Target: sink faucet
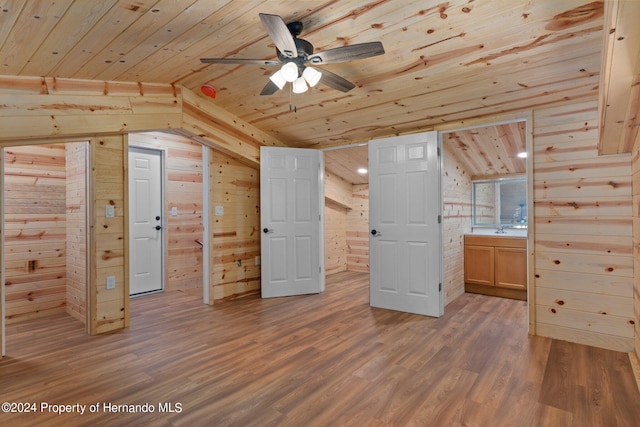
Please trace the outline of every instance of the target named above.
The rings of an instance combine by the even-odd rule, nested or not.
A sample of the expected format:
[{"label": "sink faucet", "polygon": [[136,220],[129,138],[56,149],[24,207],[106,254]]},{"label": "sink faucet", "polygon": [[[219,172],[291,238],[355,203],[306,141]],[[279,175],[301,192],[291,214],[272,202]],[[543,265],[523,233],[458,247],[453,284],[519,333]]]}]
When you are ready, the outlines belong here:
[{"label": "sink faucet", "polygon": [[504,228],[502,224],[498,224],[497,229],[496,234],[505,234]]}]

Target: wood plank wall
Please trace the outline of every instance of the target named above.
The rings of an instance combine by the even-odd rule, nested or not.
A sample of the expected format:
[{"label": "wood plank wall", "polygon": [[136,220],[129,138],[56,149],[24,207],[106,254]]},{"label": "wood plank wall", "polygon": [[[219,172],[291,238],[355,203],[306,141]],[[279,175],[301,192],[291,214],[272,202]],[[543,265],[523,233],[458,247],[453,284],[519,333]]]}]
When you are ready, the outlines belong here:
[{"label": "wood plank wall", "polygon": [[443,282],[445,305],[451,302],[464,293],[464,234],[471,232],[471,178],[455,154],[455,148],[452,143],[444,142],[443,148],[442,188],[443,202]]},{"label": "wood plank wall", "polygon": [[634,262],[634,287],[633,291],[634,299],[635,341],[635,346],[634,348],[635,358],[634,368],[639,389],[640,387],[640,136],[637,136],[632,152],[632,182],[633,204],[633,244],[634,250],[633,254]]},{"label": "wood plank wall", "polygon": [[352,205],[351,195],[352,189],[352,185],[325,169],[325,185],[324,230],[325,252],[325,274],[328,275],[347,270],[347,217]]},{"label": "wood plank wall", "polygon": [[632,351],[634,344],[633,279],[634,271],[633,248],[631,174],[631,155],[598,156],[598,112],[597,101],[534,110],[534,142],[535,270],[535,302],[536,332],[540,335],[621,351]]},{"label": "wood plank wall", "polygon": [[478,187],[478,191],[475,194],[475,205],[476,223],[495,224],[498,220],[496,217],[496,210],[497,202],[495,186],[483,185]]},{"label": "wood plank wall", "polygon": [[[202,145],[180,135],[156,132],[134,133],[129,135],[129,146],[134,146],[159,149],[165,151],[165,175],[166,179],[165,200],[165,229],[167,234],[166,285],[167,290],[181,289],[195,291],[202,288],[203,278],[203,270],[202,247],[195,240],[203,240],[203,204]],[[177,215],[173,216],[170,211],[174,206],[177,210]]]},{"label": "wood plank wall", "polygon": [[325,203],[324,211],[325,221],[324,230],[325,252],[325,274],[329,275],[347,270],[347,231],[346,220],[349,209],[341,205],[335,203],[328,199]]},{"label": "wood plank wall", "polygon": [[[210,210],[209,215],[213,240],[210,263],[210,303],[260,293],[260,265],[257,266],[255,257],[260,255],[260,240],[261,236],[260,225],[259,181],[260,171],[240,162],[217,150],[210,150],[209,161],[210,183]],[[225,215],[215,216],[215,206],[222,206]]]},{"label": "wood plank wall", "polygon": [[87,265],[87,164],[88,142],[74,142],[65,144],[66,162],[66,304],[66,312],[86,325],[88,284]]},{"label": "wood plank wall", "polygon": [[352,271],[369,272],[369,188],[368,184],[354,184],[352,187],[352,194],[351,209],[347,214],[347,234],[346,232],[348,250],[347,257],[347,269]]},{"label": "wood plank wall", "polygon": [[[199,138],[210,147],[221,147],[230,156],[241,158],[253,167],[244,166],[228,157],[211,155],[212,176],[219,164],[222,174],[211,181],[225,183],[211,193],[221,203],[251,206],[256,211],[235,214],[237,224],[228,216],[211,220],[215,242],[211,261],[222,267],[211,272],[212,300],[259,290],[259,271],[256,267],[240,276],[234,262],[237,258],[259,253],[259,214],[257,169],[259,144],[279,145],[248,124],[229,115],[211,103],[186,90],[168,85],[151,85],[29,77],[0,76],[0,90],[6,103],[0,122],[2,146],[23,145],[21,140],[100,134],[91,143],[91,166],[95,200],[90,203],[93,234],[91,245],[93,252],[91,270],[91,333],[120,329],[128,323],[128,303],[123,282],[127,274],[123,207],[126,136],[109,136],[115,133],[172,128]],[[540,290],[535,302],[536,330],[538,334],[601,347],[629,351],[634,347],[633,268],[630,179],[631,175],[630,156],[596,157],[596,100],[586,103],[534,110],[535,151],[534,156],[535,214],[535,288]],[[113,203],[119,216],[108,221],[96,214],[97,209],[104,213],[104,203]],[[117,275],[117,290],[104,292],[105,278],[108,272]],[[225,196],[225,188],[234,188],[234,180],[238,192]],[[245,205],[241,200],[246,197],[252,201]]]},{"label": "wood plank wall", "polygon": [[180,89],[172,85],[129,82],[113,82],[58,78],[52,77],[32,77],[0,76],[0,92],[3,97],[3,113],[0,117],[0,141],[7,141],[11,143],[49,137],[72,137],[76,135],[112,134],[160,129],[180,128],[182,124],[182,100],[180,96]]},{"label": "wood plank wall", "polygon": [[[127,213],[127,175],[128,144],[126,135],[98,136],[90,140],[90,184],[92,191],[92,198],[90,205],[91,238],[89,243],[92,256],[90,262],[90,305],[92,309],[90,315],[90,333],[99,334],[128,327],[129,317],[128,268]],[[114,289],[106,289],[106,276],[116,276],[116,285]],[[105,207],[108,205],[114,206],[115,218],[105,218]]]},{"label": "wood plank wall", "polygon": [[65,253],[66,233],[66,191],[65,148],[63,144],[51,145],[11,147],[5,149],[5,180],[4,203],[5,225],[5,263],[6,319],[7,323],[66,311],[66,257]]}]

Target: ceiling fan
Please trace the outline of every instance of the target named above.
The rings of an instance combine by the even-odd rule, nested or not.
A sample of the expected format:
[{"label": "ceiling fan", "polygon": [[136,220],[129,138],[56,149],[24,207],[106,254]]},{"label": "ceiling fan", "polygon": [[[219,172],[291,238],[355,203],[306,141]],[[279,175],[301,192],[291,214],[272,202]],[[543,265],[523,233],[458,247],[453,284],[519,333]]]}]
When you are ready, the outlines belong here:
[{"label": "ceiling fan", "polygon": [[201,58],[201,63],[218,64],[248,64],[271,66],[278,66],[282,68],[270,76],[270,79],[259,95],[271,95],[283,87],[288,82],[292,83],[292,89],[294,93],[301,93],[314,86],[319,82],[339,91],[347,92],[356,86],[342,77],[327,70],[319,70],[306,64],[318,65],[345,62],[385,54],[382,43],[378,41],[351,45],[331,49],[321,52],[314,53],[312,44],[305,40],[297,37],[302,31],[303,23],[298,21],[286,24],[281,17],[277,15],[260,13],[259,16],[268,34],[275,44],[278,60],[245,59],[237,58]]}]

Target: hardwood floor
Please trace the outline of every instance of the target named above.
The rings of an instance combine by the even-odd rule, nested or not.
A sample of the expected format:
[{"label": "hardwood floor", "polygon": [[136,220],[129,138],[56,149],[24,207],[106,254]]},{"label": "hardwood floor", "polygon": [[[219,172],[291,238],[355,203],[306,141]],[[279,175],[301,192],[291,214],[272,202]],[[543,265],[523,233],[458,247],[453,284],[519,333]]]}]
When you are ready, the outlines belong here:
[{"label": "hardwood floor", "polygon": [[[80,323],[66,314],[7,326],[7,357],[0,362],[0,402],[37,403],[37,413],[14,414],[0,413],[0,426],[54,425],[292,426],[637,426],[640,421],[640,395],[626,354],[526,335],[526,302],[467,293],[446,307],[445,316],[436,319],[368,307],[368,274],[348,272],[330,276],[324,294],[263,300],[256,297],[227,302],[211,307],[203,305],[199,297],[176,291],[131,300],[131,328],[115,334],[89,337]],[[84,416],[74,412],[60,415],[42,410],[41,403],[86,405]],[[145,405],[134,409],[154,412],[126,413],[120,405]],[[98,411],[90,414],[91,405],[97,405]]]}]

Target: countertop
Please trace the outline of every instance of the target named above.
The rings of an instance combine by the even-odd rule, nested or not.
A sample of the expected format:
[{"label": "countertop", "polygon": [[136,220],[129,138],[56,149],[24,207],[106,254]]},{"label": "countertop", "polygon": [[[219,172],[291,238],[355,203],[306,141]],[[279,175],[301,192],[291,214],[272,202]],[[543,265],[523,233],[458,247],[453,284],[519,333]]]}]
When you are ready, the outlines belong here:
[{"label": "countertop", "polygon": [[486,227],[474,227],[471,232],[466,234],[475,235],[482,235],[500,237],[500,236],[509,237],[522,237],[526,238],[528,235],[528,229],[524,228],[504,228],[504,233],[496,233],[497,228]]}]

